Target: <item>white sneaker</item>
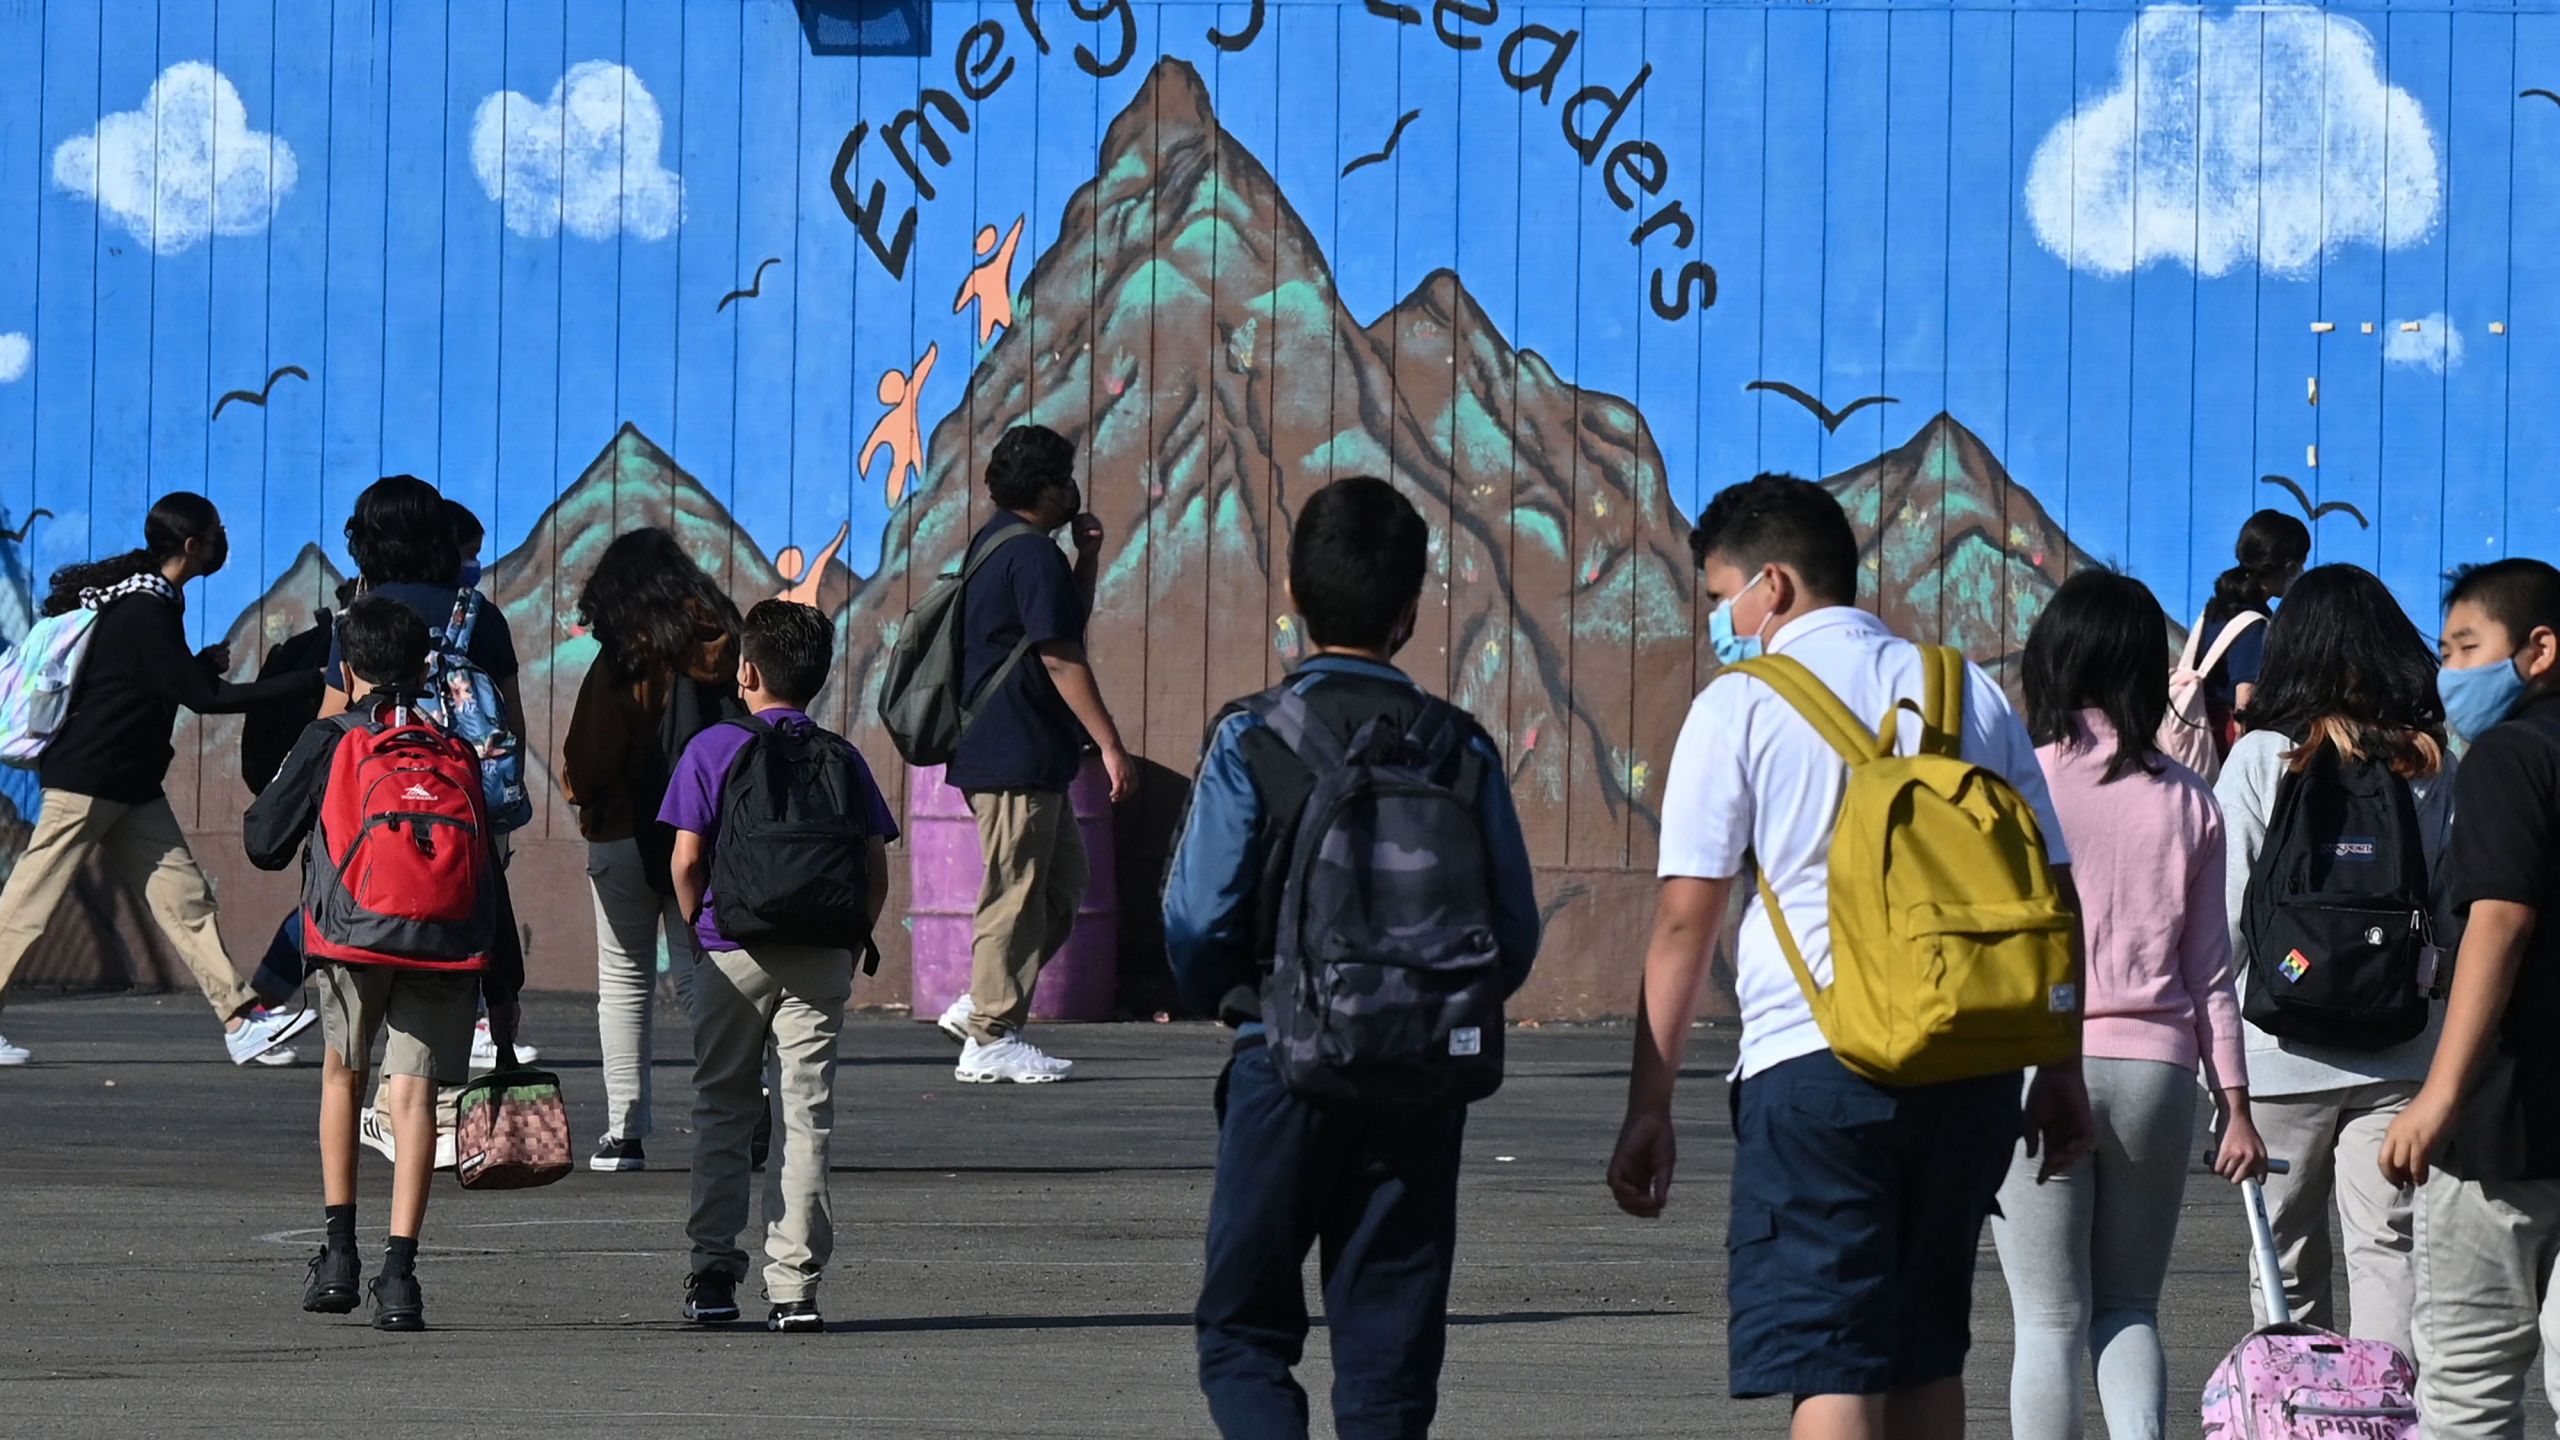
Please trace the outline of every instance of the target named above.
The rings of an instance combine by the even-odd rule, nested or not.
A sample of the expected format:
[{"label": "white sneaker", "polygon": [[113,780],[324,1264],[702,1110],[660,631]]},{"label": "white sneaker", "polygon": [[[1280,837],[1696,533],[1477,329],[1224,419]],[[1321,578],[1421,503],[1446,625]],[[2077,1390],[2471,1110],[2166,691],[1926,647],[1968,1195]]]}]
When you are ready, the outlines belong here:
[{"label": "white sneaker", "polygon": [[5,1037],[0,1037],[0,1066],[19,1066],[27,1064],[31,1059],[31,1052],[24,1048],[10,1044]]},{"label": "white sneaker", "polygon": [[[482,1018],[477,1023],[473,1038],[470,1062],[474,1070],[494,1070],[500,1061],[489,1020]],[[539,1056],[538,1049],[519,1040],[514,1047],[516,1061],[520,1066],[532,1064]]]},{"label": "white sneaker", "polygon": [[248,1064],[280,1046],[318,1021],[320,1017],[316,1010],[306,1009],[293,1012],[266,1010],[253,1011],[225,1035],[225,1044],[234,1065]]},{"label": "white sneaker", "polygon": [[[359,1142],[382,1156],[387,1161],[396,1163],[396,1143],[390,1120],[376,1108],[368,1105],[361,1114],[359,1122]],[[455,1168],[455,1136],[441,1131],[438,1136],[436,1170],[451,1170]]]},{"label": "white sneaker", "polygon": [[1071,1062],[1048,1055],[1016,1035],[986,1045],[974,1039],[968,1040],[955,1070],[955,1078],[962,1083],[995,1083],[1008,1081],[1020,1084],[1052,1083],[1067,1078],[1074,1068]]},{"label": "white sneaker", "polygon": [[938,1028],[955,1042],[966,1045],[971,1039],[970,1023],[974,1015],[972,995],[964,991],[941,1015],[936,1022]]},{"label": "white sneaker", "polygon": [[296,1066],[301,1062],[296,1050],[289,1046],[279,1046],[252,1057],[252,1063],[268,1067],[280,1068]]}]

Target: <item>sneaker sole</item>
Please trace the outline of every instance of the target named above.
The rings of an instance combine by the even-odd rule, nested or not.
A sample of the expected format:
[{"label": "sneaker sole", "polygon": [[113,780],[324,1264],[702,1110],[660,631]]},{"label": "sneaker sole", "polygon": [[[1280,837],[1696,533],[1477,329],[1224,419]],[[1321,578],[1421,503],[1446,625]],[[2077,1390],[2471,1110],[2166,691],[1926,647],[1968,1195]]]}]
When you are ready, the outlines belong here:
[{"label": "sneaker sole", "polygon": [[385,1312],[377,1314],[373,1322],[373,1328],[384,1332],[405,1333],[421,1332],[426,1329],[422,1312],[405,1312]]},{"label": "sneaker sole", "polygon": [[305,1009],[296,1013],[272,1038],[270,1043],[251,1053],[234,1059],[235,1065],[251,1063],[266,1054],[280,1048],[319,1022],[320,1016],[316,1010]]},{"label": "sneaker sole", "polygon": [[719,1309],[700,1308],[688,1302],[684,1309],[684,1319],[690,1323],[703,1324],[733,1323],[740,1319],[741,1311],[735,1306]]},{"label": "sneaker sole", "polygon": [[961,1083],[982,1084],[1012,1083],[1030,1085],[1058,1083],[1069,1077],[1063,1074],[1053,1075],[1013,1074],[988,1071],[955,1070],[955,1079]]},{"label": "sneaker sole", "polygon": [[12,1055],[0,1055],[0,1067],[15,1067],[27,1065],[32,1059],[31,1054],[21,1053]]},{"label": "sneaker sole", "polygon": [[590,1158],[589,1167],[591,1171],[602,1173],[622,1173],[643,1171],[646,1167],[645,1159],[634,1158],[616,1159]]},{"label": "sneaker sole", "polygon": [[782,1320],[768,1319],[767,1327],[768,1333],[805,1334],[824,1333],[823,1317],[809,1316]]},{"label": "sneaker sole", "polygon": [[341,1315],[353,1312],[360,1304],[360,1294],[357,1287],[351,1284],[340,1290],[325,1290],[319,1294],[305,1299],[303,1309],[309,1313]]}]

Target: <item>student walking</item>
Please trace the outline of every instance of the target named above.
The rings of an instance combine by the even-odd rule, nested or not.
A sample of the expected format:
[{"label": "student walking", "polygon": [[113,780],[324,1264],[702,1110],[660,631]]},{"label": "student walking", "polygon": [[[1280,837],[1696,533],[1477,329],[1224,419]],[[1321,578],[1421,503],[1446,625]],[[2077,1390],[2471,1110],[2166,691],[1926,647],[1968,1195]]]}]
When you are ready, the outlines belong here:
[{"label": "student walking", "polygon": [[[1084,643],[1105,533],[1100,520],[1083,510],[1071,443],[1045,427],[1023,423],[1005,432],[990,457],[985,481],[997,512],[972,540],[968,558],[994,547],[967,585],[960,603],[965,633],[961,693],[974,698],[972,718],[946,771],[947,782],[966,794],[980,834],[986,870],[977,913],[971,990],[940,1017],[940,1027],[964,1045],[955,1078],[968,1083],[1040,1083],[1065,1079],[1073,1067],[1022,1038],[1039,974],[1072,933],[1088,877],[1084,847],[1069,795],[1088,739],[1099,747],[1115,805],[1132,794],[1136,774],[1087,660]],[[1071,523],[1077,558],[1072,570],[1048,536]]]},{"label": "student walking", "polygon": [[2012,1299],[2017,1351],[2010,1386],[2011,1431],[2020,1440],[2076,1440],[2083,1432],[2081,1354],[2092,1357],[2108,1433],[2116,1440],[2156,1440],[2167,1431],[2167,1372],[2157,1308],[2172,1254],[2191,1154],[2199,1063],[2224,1119],[2215,1170],[2232,1181],[2264,1174],[2266,1154],[2250,1118],[2243,1031],[2232,977],[2224,892],[2226,857],[2221,815],[2209,785],[2157,751],[2154,740],[2168,705],[2168,681],[2156,662],[2167,646],[2167,625],[2152,592],[2133,578],[2095,569],[2075,574],[2058,589],[2029,635],[2023,662],[2028,725],[2068,843],[2087,941],[2083,1071],[2096,1126],[2093,1152],[2040,1186],[2033,1159],[2013,1160],[1992,1227]]},{"label": "student walking", "polygon": [[[1881,1085],[1848,1067],[1836,1038],[1817,1019],[1815,997],[1854,977],[1865,997],[1901,1007],[1917,1002],[1833,962],[1841,885],[1873,884],[1873,875],[1834,876],[1830,855],[1842,805],[1860,788],[1839,749],[1853,739],[1827,708],[1806,709],[1754,674],[1721,675],[1696,699],[1676,748],[1664,797],[1660,897],[1645,969],[1627,1114],[1607,1177],[1619,1205],[1642,1218],[1663,1212],[1676,1166],[1670,1100],[1733,885],[1751,860],[1762,885],[1746,914],[1734,966],[1744,1032],[1733,1103],[1737,1149],[1732,1189],[1730,1387],[1735,1397],[1793,1396],[1795,1437],[1960,1435],[1976,1247],[2022,1131],[2045,1180],[2069,1167],[2089,1146],[2091,1123],[2077,1056],[2065,837],[2026,731],[1989,675],[1896,637],[1872,614],[1854,608],[1860,549],[1844,511],[1819,484],[1768,474],[1717,494],[1693,528],[1690,548],[1718,605],[1710,623],[1716,657],[1729,667],[1774,654],[1854,716],[1888,717],[1908,702],[1936,715],[1921,743],[1960,751],[1968,790],[2003,807],[2003,854],[1967,856],[1973,878],[2024,882],[2008,913],[2034,917],[2035,933],[1973,936],[2035,980],[1997,1020],[2015,1033],[2034,1035],[2041,1066],[2029,1086],[2017,1067],[1927,1084]],[[2024,845],[2029,815],[2046,854]]]},{"label": "student walking", "polygon": [[767,599],[745,615],[736,680],[750,716],[708,728],[687,747],[669,784],[660,818],[676,830],[672,868],[677,897],[707,955],[695,978],[693,1011],[697,1090],[686,1319],[699,1323],[735,1321],[748,1258],[738,1242],[747,1222],[753,1132],[768,1108],[761,1083],[768,1046],[776,1053],[781,1150],[770,1164],[765,1194],[767,1329],[810,1333],[823,1328],[816,1294],[833,1247],[829,1168],[837,1046],[857,954],[865,955],[887,896],[886,844],[899,832],[866,764],[851,744],[814,724],[805,709],[824,684],[835,643],[834,626],[814,607]]},{"label": "student walking", "polygon": [[427,682],[428,630],[415,612],[377,595],[351,605],[337,625],[350,710],[311,724],[244,818],[244,842],[253,864],[273,871],[303,855],[306,940],[326,1041],[319,1133],[324,1197],[325,1243],[310,1263],[302,1307],[314,1313],[345,1314],[358,1306],[361,1261],[355,1243],[359,1123],[375,1041],[387,1035],[380,1069],[396,1145],[389,1235],[381,1268],[370,1286],[377,1330],[424,1330],[424,1299],[414,1266],[435,1165],[437,1086],[467,1079],[474,1014],[484,994],[502,1029],[511,1029],[521,971],[492,967],[495,867],[475,756],[461,740],[419,719],[413,707]]},{"label": "student walking", "polygon": [[[2427,873],[2432,874],[2453,832],[2455,764],[2444,748],[2435,657],[2380,579],[2357,567],[2335,564],[2310,571],[2295,584],[2269,630],[2265,671],[2241,719],[2249,731],[2233,749],[2217,787],[2228,833],[2226,897],[2248,1040],[2251,1111],[2269,1155],[2286,1159],[2291,1170],[2266,1178],[2265,1195],[2293,1320],[2410,1350],[2413,1293],[2411,1192],[2383,1176],[2377,1162],[2385,1132],[2416,1092],[2435,1047],[2440,1011],[2408,996],[2416,1026],[2402,1038],[2347,1036],[2323,1040],[2274,1032],[2270,1016],[2309,975],[2335,973],[2288,943],[2277,953],[2261,953],[2247,941],[2247,908],[2277,903],[2262,861],[2284,836],[2270,831],[2289,814],[2302,818],[2284,829],[2316,847],[2325,843],[2315,830],[2334,805],[2287,809],[2288,795],[2335,794],[2342,784],[2411,800],[2406,817]],[[2377,826],[2375,833],[2326,837],[2327,859],[2357,859],[2399,839]],[[2348,1324],[2336,1323],[2330,1209],[2335,1204],[2348,1280]],[[2363,882],[2340,870],[2340,885]]]},{"label": "student walking", "polygon": [[[1317,1244],[1333,1358],[1335,1432],[1349,1440],[1427,1435],[1438,1404],[1466,1104],[1500,1082],[1501,1003],[1526,979],[1538,945],[1533,879],[1498,750],[1468,714],[1429,696],[1391,662],[1412,633],[1428,563],[1428,527],[1414,506],[1383,480],[1357,477],[1328,485],[1307,500],[1294,525],[1287,586],[1317,651],[1281,686],[1229,705],[1207,746],[1165,889],[1166,940],[1185,1001],[1237,1028],[1232,1054],[1216,1090],[1220,1135],[1203,1283],[1195,1315],[1200,1382],[1219,1432],[1228,1437],[1306,1437],[1309,1400],[1293,1376],[1309,1326],[1300,1271]],[[1316,1004],[1349,1060],[1331,1065],[1307,1043],[1302,1000]],[[1427,964],[1450,986],[1426,1000],[1402,979]],[[1380,801],[1364,786],[1387,769],[1413,801]],[[1310,1001],[1321,955],[1330,1004]],[[1322,935],[1300,929],[1296,913],[1327,917]]]},{"label": "student walking", "polygon": [[2237,718],[2254,696],[2264,667],[2269,621],[2275,603],[2302,574],[2311,550],[2311,534],[2300,518],[2273,510],[2260,510],[2245,522],[2234,545],[2234,565],[2217,576],[2214,592],[2195,625],[2193,643],[2199,657],[2221,652],[2220,663],[2205,667],[2204,689],[2207,711],[2217,749],[2226,757],[2241,732]]},{"label": "student walking", "polygon": [[597,931],[598,1016],[609,1126],[589,1164],[598,1171],[638,1171],[647,1165],[643,1142],[652,1129],[651,1040],[661,934],[679,1002],[689,1011],[699,952],[693,929],[677,902],[671,868],[675,831],[656,819],[677,760],[696,735],[720,720],[745,713],[736,691],[738,611],[726,594],[664,529],[644,528],[620,536],[606,548],[578,601],[579,620],[600,645],[578,695],[562,748],[561,787],[586,840]]},{"label": "student walking", "polygon": [[[317,1020],[315,1014],[265,1012],[237,974],[218,931],[216,897],[179,826],[163,788],[175,752],[170,739],[181,706],[198,714],[237,714],[263,702],[310,693],[317,679],[302,673],[244,685],[223,680],[231,659],[223,644],[190,654],[183,625],[184,585],[221,569],[228,557],[227,533],[215,505],[200,495],[178,491],[158,499],[145,518],[143,549],[56,572],[43,609],[51,617],[85,606],[98,612],[59,730],[38,761],[43,804],[32,835],[0,893],[0,1004],[14,972],[41,938],[82,867],[94,853],[143,903],[156,926],[189,969],[223,1026],[232,1063],[293,1064],[284,1043]],[[0,1065],[24,1064],[30,1053],[0,1038]]]},{"label": "student walking", "polygon": [[2460,818],[2445,865],[2451,909],[2465,918],[2439,1045],[2418,1095],[2391,1124],[2380,1159],[2387,1180],[2423,1186],[2417,1202],[2415,1336],[2422,1426],[2433,1440],[2520,1440],[2526,1432],[2525,1385],[2539,1349],[2547,1395],[2560,1395],[2560,1095],[2560,928],[2539,923],[2560,890],[2560,570],[2536,560],[2510,558],[2459,574],[2448,599],[2439,682],[2448,722],[2469,745],[2455,784]]}]

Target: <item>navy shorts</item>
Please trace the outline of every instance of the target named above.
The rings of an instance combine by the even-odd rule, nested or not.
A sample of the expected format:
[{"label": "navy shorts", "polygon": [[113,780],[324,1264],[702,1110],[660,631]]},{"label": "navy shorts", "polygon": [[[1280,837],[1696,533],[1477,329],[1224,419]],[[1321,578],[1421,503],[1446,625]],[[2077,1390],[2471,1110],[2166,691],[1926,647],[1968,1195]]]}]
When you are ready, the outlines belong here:
[{"label": "navy shorts", "polygon": [[1970,1346],[1970,1314],[1980,1237],[2021,1133],[2022,1076],[2014,1073],[1929,1087],[1893,1088],[1863,1080],[1825,1051],[1779,1064],[1736,1084],[1731,1100],[1737,1143],[1729,1236],[1730,1384],[1734,1397],[1883,1394],[1960,1375]]}]

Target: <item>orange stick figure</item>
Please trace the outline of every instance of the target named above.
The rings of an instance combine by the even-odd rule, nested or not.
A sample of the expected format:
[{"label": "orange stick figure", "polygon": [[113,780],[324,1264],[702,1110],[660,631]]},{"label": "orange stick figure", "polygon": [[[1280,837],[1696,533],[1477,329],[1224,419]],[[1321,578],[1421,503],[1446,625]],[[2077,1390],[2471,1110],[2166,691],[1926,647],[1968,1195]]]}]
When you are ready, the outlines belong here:
[{"label": "orange stick figure", "polygon": [[788,546],[775,557],[776,568],[786,582],[793,582],[776,597],[782,600],[815,607],[819,605],[819,593],[828,566],[850,535],[850,520],[842,524],[834,539],[821,551],[814,564],[807,563],[804,553],[799,546]]},{"label": "orange stick figure", "polygon": [[1010,329],[1015,320],[1010,274],[1025,221],[1019,216],[998,248],[997,231],[992,225],[981,228],[974,245],[978,256],[994,255],[973,269],[956,295],[952,313],[962,313],[973,299],[979,303],[977,344],[985,346],[999,327]]},{"label": "orange stick figure", "polygon": [[890,450],[890,464],[887,476],[887,499],[892,506],[900,501],[910,476],[921,478],[924,450],[919,414],[921,392],[938,358],[938,344],[931,344],[917,362],[912,375],[894,368],[885,371],[877,387],[878,399],[891,408],[865,440],[856,471],[867,475],[874,454],[884,446]]}]

